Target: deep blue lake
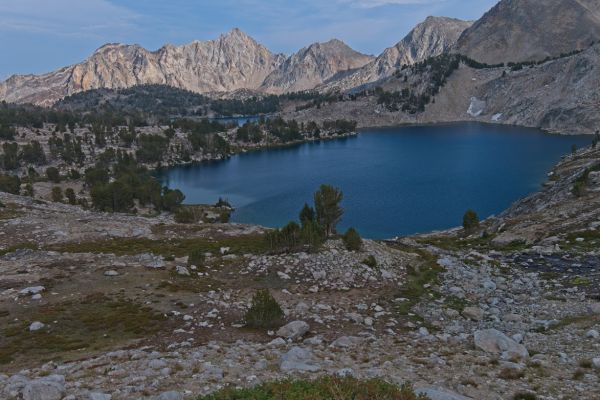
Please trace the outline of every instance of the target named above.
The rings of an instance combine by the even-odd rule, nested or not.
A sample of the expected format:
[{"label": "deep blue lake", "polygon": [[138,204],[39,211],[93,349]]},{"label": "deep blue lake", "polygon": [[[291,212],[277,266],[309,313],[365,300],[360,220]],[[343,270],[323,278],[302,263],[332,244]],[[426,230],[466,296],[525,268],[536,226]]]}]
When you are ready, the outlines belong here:
[{"label": "deep blue lake", "polygon": [[340,228],[355,227],[365,238],[386,238],[460,226],[465,209],[472,208],[483,218],[499,213],[520,198],[539,189],[553,166],[564,155],[569,153],[573,144],[582,147],[591,144],[591,137],[549,135],[535,129],[468,123],[444,125],[371,129],[360,131],[360,136],[237,155],[227,160],[162,170],[158,175],[164,185],[182,190],[186,196],[186,203],[215,203],[219,197],[227,198],[236,209],[231,221],[278,227],[296,218],[305,201],[312,205],[312,195],[322,182],[342,188],[344,195],[343,205],[345,212]]}]

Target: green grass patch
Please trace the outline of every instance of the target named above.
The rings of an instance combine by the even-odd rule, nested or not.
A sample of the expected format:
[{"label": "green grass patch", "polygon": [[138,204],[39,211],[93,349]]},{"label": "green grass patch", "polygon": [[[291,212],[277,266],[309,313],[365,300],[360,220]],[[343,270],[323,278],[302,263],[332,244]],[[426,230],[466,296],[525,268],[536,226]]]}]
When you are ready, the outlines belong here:
[{"label": "green grass patch", "polygon": [[566,282],[570,285],[575,286],[584,286],[589,285],[591,284],[591,280],[589,278],[585,277],[576,277]]},{"label": "green grass patch", "polygon": [[[110,348],[116,344],[123,344],[130,340],[148,337],[158,332],[164,325],[165,317],[151,309],[130,301],[121,299],[111,299],[101,294],[93,294],[82,300],[53,305],[42,306],[30,315],[18,315],[20,321],[5,322],[0,331],[0,364],[5,364],[15,360],[26,359],[41,363],[51,360],[64,361],[81,356],[81,352],[93,352]],[[34,321],[42,322],[47,326],[38,332],[29,332],[29,324]]]},{"label": "green grass patch", "polygon": [[396,386],[379,379],[365,380],[359,380],[352,378],[323,377],[314,381],[302,380],[288,380],[276,382],[266,383],[251,389],[239,389],[225,388],[211,395],[197,398],[199,400],[428,400],[426,396],[417,396],[410,385]]},{"label": "green grass patch", "polygon": [[495,245],[492,242],[496,235],[492,234],[474,238],[459,236],[434,236],[416,239],[418,243],[434,246],[444,250],[453,251],[472,251],[470,250],[482,251],[495,250],[511,252],[516,251],[521,251],[527,248],[527,245],[525,241],[517,240],[503,246]]},{"label": "green grass patch", "polygon": [[12,246],[11,246],[5,249],[0,249],[0,257],[13,252],[24,249],[37,250],[38,246],[32,243],[24,243]]},{"label": "green grass patch", "polygon": [[[600,231],[585,230],[587,231],[574,232],[567,235],[564,242],[559,245],[564,250],[569,250],[590,251],[597,250],[600,246]],[[578,237],[584,239],[584,241],[577,242]]]},{"label": "green grass patch", "polygon": [[575,324],[581,327],[590,327],[595,324],[595,323],[598,318],[590,315],[578,315],[574,316],[569,316],[559,320],[559,323],[550,327],[548,330],[552,330],[561,329],[567,326]]},{"label": "green grass patch", "polygon": [[446,306],[459,312],[462,312],[470,303],[466,300],[453,295],[448,295],[445,299],[444,303]]},{"label": "green grass patch", "polygon": [[421,244],[430,245],[449,251],[454,251],[483,249],[487,249],[491,247],[491,241],[494,236],[490,236],[475,238],[467,238],[460,236],[451,236],[434,236],[421,238],[417,238],[416,241]]},{"label": "green grass patch", "polygon": [[430,286],[438,283],[439,274],[445,270],[438,265],[436,256],[424,250],[393,244],[393,246],[401,250],[417,254],[420,256],[421,261],[418,265],[408,268],[407,274],[405,282],[396,294],[396,297],[408,299],[400,303],[395,307],[396,312],[402,315],[408,315],[412,309],[426,294],[430,294],[434,298],[439,297],[439,294],[434,292]]},{"label": "green grass patch", "polygon": [[229,237],[213,240],[206,238],[162,240],[155,240],[143,238],[123,238],[89,242],[60,244],[49,246],[47,250],[70,253],[112,253],[118,255],[132,255],[146,253],[152,253],[157,255],[181,257],[189,255],[193,251],[210,252],[218,255],[221,247],[230,247],[230,253],[237,254],[263,254],[268,252],[268,247],[262,235],[245,235],[247,236]]}]

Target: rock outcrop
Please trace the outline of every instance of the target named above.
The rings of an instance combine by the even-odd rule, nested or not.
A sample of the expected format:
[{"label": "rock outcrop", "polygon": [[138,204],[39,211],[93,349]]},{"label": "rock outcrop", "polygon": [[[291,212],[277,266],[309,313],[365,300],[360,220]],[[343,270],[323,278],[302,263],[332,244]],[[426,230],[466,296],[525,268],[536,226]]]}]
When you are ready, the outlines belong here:
[{"label": "rock outcrop", "polygon": [[587,48],[591,43],[600,39],[600,0],[502,0],[461,35],[456,46],[456,51],[478,61],[491,64],[537,60]]}]

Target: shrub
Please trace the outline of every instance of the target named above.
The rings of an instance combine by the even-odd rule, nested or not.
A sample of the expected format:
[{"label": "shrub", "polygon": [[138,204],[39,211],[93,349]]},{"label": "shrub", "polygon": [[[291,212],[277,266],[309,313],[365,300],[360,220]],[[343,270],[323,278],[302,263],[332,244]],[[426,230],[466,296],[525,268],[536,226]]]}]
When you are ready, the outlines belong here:
[{"label": "shrub", "polygon": [[0,174],[0,190],[5,192],[18,195],[20,192],[21,179],[17,176],[5,175]]},{"label": "shrub", "polygon": [[361,380],[350,377],[335,377],[325,376],[313,381],[303,380],[287,380],[265,383],[250,389],[244,389],[226,388],[207,396],[198,398],[198,400],[278,400],[282,399],[305,400],[424,400],[430,399],[424,395],[417,395],[409,384],[398,386],[391,384],[379,379]]},{"label": "shrub", "polygon": [[377,262],[374,256],[373,255],[369,255],[367,258],[362,261],[362,263],[372,268],[376,268],[377,266]]},{"label": "shrub", "polygon": [[71,188],[67,188],[65,191],[65,196],[70,204],[73,205],[77,204],[77,199],[74,190]]},{"label": "shrub", "polygon": [[267,289],[256,292],[252,300],[252,305],[245,315],[245,322],[247,327],[261,329],[269,329],[276,328],[282,325],[284,321],[284,313],[280,306]]},{"label": "shrub", "polygon": [[362,244],[362,240],[358,232],[353,228],[349,228],[343,236],[342,238],[347,250],[352,251],[360,251]]},{"label": "shrub", "polygon": [[175,222],[180,223],[186,224],[197,223],[198,219],[194,210],[190,207],[180,206],[175,211],[174,218]]},{"label": "shrub", "polygon": [[51,193],[51,197],[53,202],[62,202],[63,200],[63,194],[61,188],[57,186],[55,186],[54,188],[53,186]]},{"label": "shrub", "polygon": [[197,248],[191,251],[188,256],[188,265],[191,265],[200,266],[204,263],[205,259],[205,257],[203,249]]},{"label": "shrub", "polygon": [[590,171],[591,173],[590,169],[586,169],[581,176],[576,179],[573,187],[572,192],[576,197],[581,197],[585,195],[589,179]]},{"label": "shrub", "polygon": [[221,210],[219,214],[219,222],[224,223],[228,223],[230,219],[231,215],[231,213],[227,210]]},{"label": "shrub", "polygon": [[183,201],[185,199],[185,195],[178,189],[172,190],[165,187],[164,189],[163,187],[162,207],[164,210],[172,212],[176,210]]},{"label": "shrub", "polygon": [[478,228],[479,226],[479,218],[477,214],[474,210],[469,209],[465,213],[463,217],[463,227],[467,232],[471,232]]},{"label": "shrub", "polygon": [[25,186],[24,191],[24,195],[29,197],[33,197],[34,195],[34,189],[32,184],[28,183]]},{"label": "shrub", "polygon": [[81,178],[81,177],[80,173],[76,170],[75,169],[71,169],[69,174],[71,179],[73,180],[77,180]]},{"label": "shrub", "polygon": [[46,170],[46,175],[47,177],[51,182],[58,183],[60,182],[60,175],[58,169],[54,167],[48,167]]},{"label": "shrub", "polygon": [[537,398],[535,394],[531,393],[523,392],[519,392],[513,396],[513,400],[536,400]]}]

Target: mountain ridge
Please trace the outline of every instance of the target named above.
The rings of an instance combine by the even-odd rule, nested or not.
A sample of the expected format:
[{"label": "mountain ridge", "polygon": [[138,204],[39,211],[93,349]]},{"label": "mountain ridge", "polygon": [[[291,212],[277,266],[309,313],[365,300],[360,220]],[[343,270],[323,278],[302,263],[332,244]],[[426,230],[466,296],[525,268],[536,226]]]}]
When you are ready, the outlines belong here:
[{"label": "mountain ridge", "polygon": [[[236,27],[216,39],[205,41],[195,41],[180,46],[168,44],[152,52],[137,44],[108,43],[100,47],[84,61],[42,75],[13,75],[0,84],[0,99],[10,102],[21,103],[31,102],[38,105],[49,106],[70,95],[84,91],[101,88],[120,89],[142,84],[162,84],[199,93],[232,92],[243,89],[262,90],[273,93],[281,93],[285,91],[311,89],[346,69],[353,69],[368,63],[373,58],[353,50],[341,41],[334,39],[324,43],[315,43],[289,56],[274,53]],[[305,69],[307,57],[312,59],[312,68]],[[295,79],[284,79],[281,75],[286,73]],[[281,67],[289,68],[280,72]]]}]

